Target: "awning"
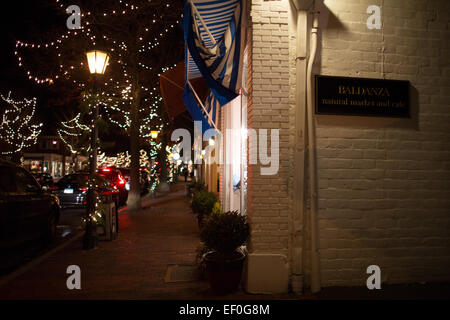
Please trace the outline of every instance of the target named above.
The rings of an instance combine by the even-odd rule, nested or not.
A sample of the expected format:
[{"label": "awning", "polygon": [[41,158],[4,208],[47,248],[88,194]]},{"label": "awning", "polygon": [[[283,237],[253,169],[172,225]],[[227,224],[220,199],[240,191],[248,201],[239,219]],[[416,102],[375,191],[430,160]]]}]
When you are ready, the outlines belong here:
[{"label": "awning", "polygon": [[[165,107],[171,121],[173,121],[175,117],[181,114],[187,110],[182,98],[182,96],[185,86],[185,66],[183,62],[180,62],[173,68],[165,72],[160,75],[160,87],[161,93]],[[200,99],[204,100],[208,97],[209,90],[203,78],[198,78],[191,80],[191,82]]]},{"label": "awning", "polygon": [[[215,127],[215,122],[218,106],[223,106],[235,98],[238,94],[240,88],[242,56],[240,51],[243,44],[241,34],[241,24],[242,0],[186,0],[183,22],[186,51],[185,57],[186,69],[186,84],[183,99],[193,118],[199,117],[201,115],[210,127]],[[201,100],[192,85],[192,79],[204,78],[211,92],[207,100]]]}]

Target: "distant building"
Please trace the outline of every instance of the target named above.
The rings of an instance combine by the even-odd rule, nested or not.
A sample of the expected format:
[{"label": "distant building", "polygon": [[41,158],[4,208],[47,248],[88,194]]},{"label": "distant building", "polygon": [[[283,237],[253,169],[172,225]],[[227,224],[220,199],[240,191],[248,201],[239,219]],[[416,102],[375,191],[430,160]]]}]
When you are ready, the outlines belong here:
[{"label": "distant building", "polygon": [[81,156],[74,158],[72,156],[58,136],[39,136],[36,144],[29,150],[23,154],[23,166],[28,170],[32,172],[46,172],[57,178],[61,177],[70,172],[79,169],[83,167],[83,162],[87,162],[87,157]]}]

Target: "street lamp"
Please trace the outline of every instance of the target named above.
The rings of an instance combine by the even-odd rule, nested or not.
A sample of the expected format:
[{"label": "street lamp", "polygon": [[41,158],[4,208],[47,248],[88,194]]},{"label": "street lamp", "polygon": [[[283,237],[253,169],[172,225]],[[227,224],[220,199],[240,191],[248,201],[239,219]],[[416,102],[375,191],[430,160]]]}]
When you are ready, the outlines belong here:
[{"label": "street lamp", "polygon": [[156,139],[158,136],[158,131],[151,131],[151,137],[152,139]]},{"label": "street lamp", "polygon": [[104,74],[105,71],[108,64],[109,58],[109,57],[108,53],[98,50],[92,50],[87,52],[86,52],[89,68],[91,74]]},{"label": "street lamp", "polygon": [[[96,247],[98,239],[96,229],[92,224],[91,217],[95,214],[96,198],[94,177],[95,177],[97,165],[97,151],[98,129],[96,124],[99,114],[99,105],[97,101],[94,107],[91,128],[91,140],[89,160],[89,182],[87,196],[86,223],[86,229],[83,240],[83,249],[92,249]],[[108,64],[109,56],[106,52],[98,50],[92,50],[85,53],[88,61],[89,70],[93,77],[93,93],[96,94],[97,86],[97,79],[99,75],[103,75]]]}]

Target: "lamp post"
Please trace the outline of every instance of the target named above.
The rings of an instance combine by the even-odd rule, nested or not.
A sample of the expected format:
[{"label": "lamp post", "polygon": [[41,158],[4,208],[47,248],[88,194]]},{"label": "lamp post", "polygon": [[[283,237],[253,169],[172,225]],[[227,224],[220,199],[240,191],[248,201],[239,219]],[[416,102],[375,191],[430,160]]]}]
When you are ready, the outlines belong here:
[{"label": "lamp post", "polygon": [[[86,229],[83,240],[83,248],[87,250],[95,248],[98,240],[96,228],[92,224],[91,218],[95,213],[96,200],[95,183],[94,178],[96,173],[97,163],[97,149],[98,129],[96,124],[99,114],[99,105],[97,101],[94,107],[91,128],[90,154],[89,157],[89,181],[87,195],[86,224]],[[86,53],[89,69],[93,77],[93,94],[96,94],[97,88],[97,80],[98,76],[104,74],[109,60],[109,55],[105,52],[98,50],[91,50]]]}]

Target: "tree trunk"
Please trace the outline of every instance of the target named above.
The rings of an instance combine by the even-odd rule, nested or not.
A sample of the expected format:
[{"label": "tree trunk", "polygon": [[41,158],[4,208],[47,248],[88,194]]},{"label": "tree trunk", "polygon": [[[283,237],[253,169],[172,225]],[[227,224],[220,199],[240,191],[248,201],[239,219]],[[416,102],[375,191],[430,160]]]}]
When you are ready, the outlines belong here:
[{"label": "tree trunk", "polygon": [[139,139],[140,131],[139,114],[140,94],[139,73],[138,75],[137,65],[133,69],[132,79],[133,101],[131,106],[130,115],[131,122],[130,131],[130,144],[131,166],[130,171],[131,179],[130,190],[128,196],[127,205],[130,210],[137,210],[141,209],[141,193],[140,195],[141,188],[139,178],[140,157],[139,156]]},{"label": "tree trunk", "polygon": [[165,130],[166,130],[164,127],[163,131],[164,129],[163,135],[162,133],[161,147],[159,155],[159,159],[161,164],[161,173],[159,179],[160,179],[160,183],[167,183],[167,177],[168,179],[167,170],[167,154],[166,150],[167,144],[167,136]]}]

